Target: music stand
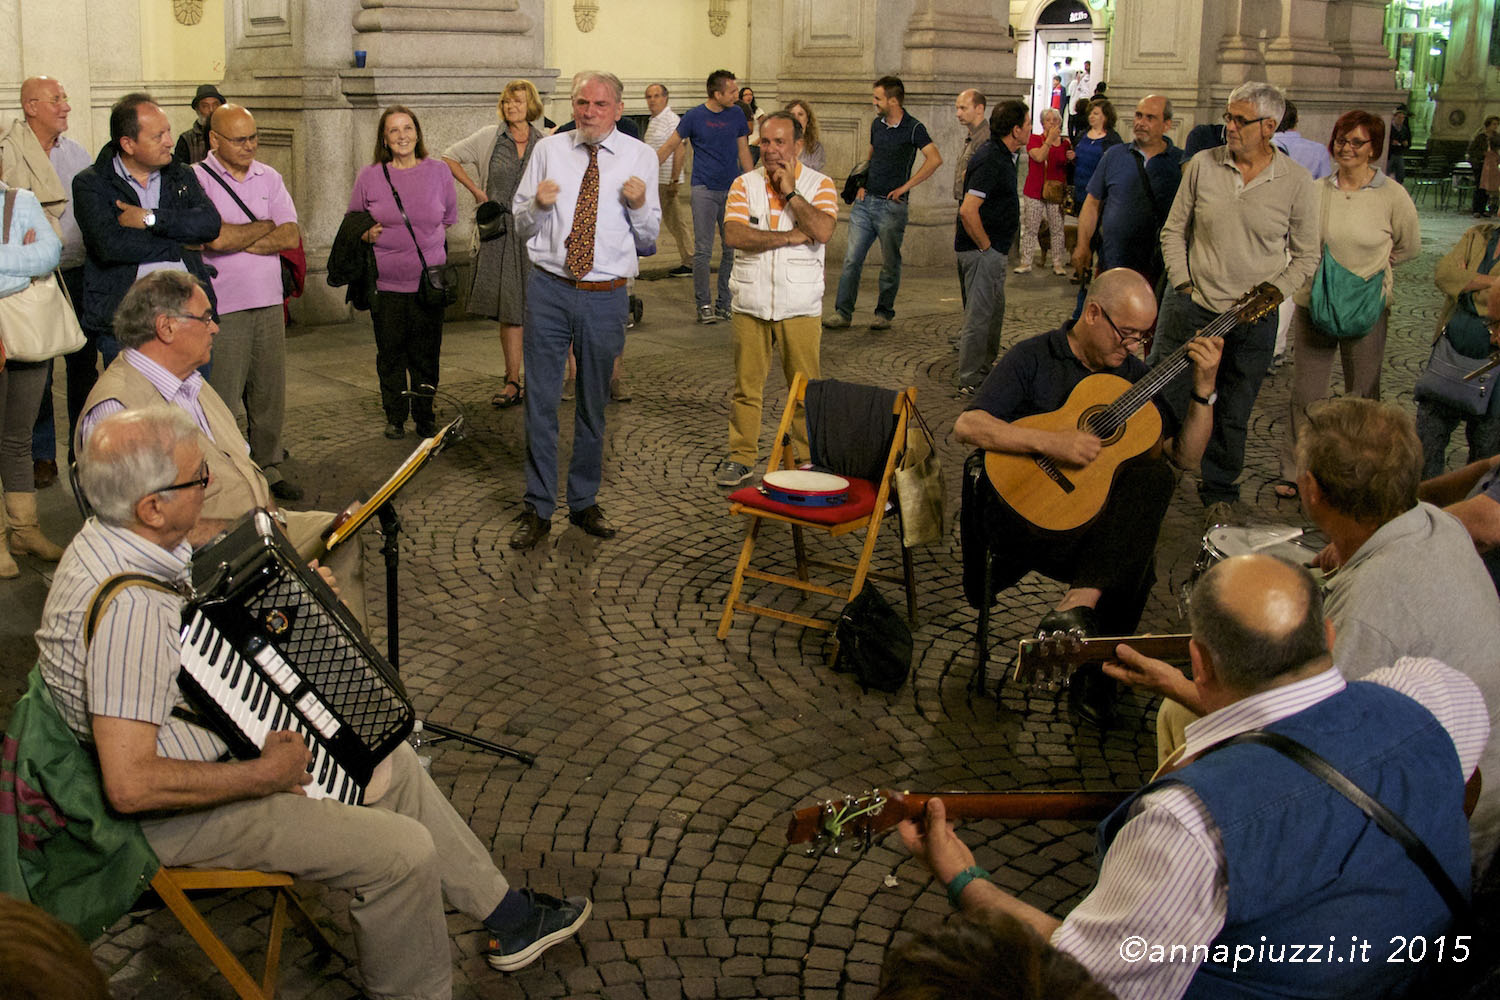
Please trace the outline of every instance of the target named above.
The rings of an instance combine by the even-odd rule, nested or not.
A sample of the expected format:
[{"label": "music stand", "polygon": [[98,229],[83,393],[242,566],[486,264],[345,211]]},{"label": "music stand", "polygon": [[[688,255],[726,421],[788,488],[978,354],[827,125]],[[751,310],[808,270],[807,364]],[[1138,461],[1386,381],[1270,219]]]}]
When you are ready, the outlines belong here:
[{"label": "music stand", "polygon": [[[451,441],[462,437],[463,418],[460,416],[420,443],[414,451],[374,494],[331,532],[323,544],[325,553],[346,541],[373,516],[378,520],[383,541],[380,552],[384,558],[386,573],[386,603],[388,627],[388,660],[399,676],[400,651],[399,638],[399,538],[402,524],[393,503],[396,494],[427,461],[439,453]],[[439,724],[423,720],[423,733],[433,735],[432,743],[453,739],[493,754],[512,757],[527,765],[534,764],[535,755]]]}]

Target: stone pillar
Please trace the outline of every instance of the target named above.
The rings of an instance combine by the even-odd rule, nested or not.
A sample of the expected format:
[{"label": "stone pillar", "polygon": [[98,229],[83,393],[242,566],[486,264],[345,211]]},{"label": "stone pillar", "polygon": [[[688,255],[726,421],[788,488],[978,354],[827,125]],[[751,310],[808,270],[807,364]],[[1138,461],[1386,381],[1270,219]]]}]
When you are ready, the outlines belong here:
[{"label": "stone pillar", "polygon": [[1448,59],[1443,82],[1439,89],[1432,125],[1430,145],[1441,147],[1444,152],[1456,158],[1462,158],[1467,144],[1500,98],[1500,70],[1490,64],[1490,28],[1494,12],[1494,0],[1470,0],[1466,3],[1454,3]]},{"label": "stone pillar", "polygon": [[[784,98],[801,96],[814,106],[828,154],[826,171],[840,187],[851,168],[864,159],[869,143],[871,85],[877,77],[893,72],[901,77],[906,91],[905,110],[925,124],[946,161],[935,175],[912,192],[902,258],[918,266],[951,262],[955,209],[951,196],[953,165],[963,140],[952,107],[958,92],[971,87],[1004,98],[1015,89],[1014,47],[1004,20],[1007,4],[948,0],[824,0],[814,3],[780,0],[783,57],[777,93]],[[835,280],[848,229],[840,224],[829,247],[830,280]],[[751,47],[768,40],[756,29]],[[878,262],[878,243],[866,265]]]},{"label": "stone pillar", "polygon": [[[495,102],[505,81],[519,76],[532,80],[544,94],[551,92],[557,73],[542,67],[542,0],[463,0],[450,4],[401,0],[227,0],[226,23],[229,60],[222,89],[256,114],[263,160],[282,172],[299,210],[309,268],[306,293],[293,304],[294,316],[305,322],[335,322],[350,315],[341,290],[326,285],[326,260],[358,170],[371,160],[379,111],[395,102],[410,107],[419,119],[429,156],[436,156],[450,143],[495,120]],[[460,223],[449,231],[449,255],[456,263],[467,259],[473,203],[466,193],[460,192]],[[367,52],[366,67],[354,68],[354,50]]]}]

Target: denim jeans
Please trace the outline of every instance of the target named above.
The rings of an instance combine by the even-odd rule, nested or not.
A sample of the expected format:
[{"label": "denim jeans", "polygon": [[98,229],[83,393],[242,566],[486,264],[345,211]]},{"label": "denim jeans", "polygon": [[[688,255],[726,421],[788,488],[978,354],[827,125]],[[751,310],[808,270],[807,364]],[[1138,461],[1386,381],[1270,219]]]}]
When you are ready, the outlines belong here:
[{"label": "denim jeans", "polygon": [[957,258],[967,291],[964,323],[960,333],[957,384],[960,388],[968,387],[977,388],[993,364],[999,351],[1003,325],[1005,301],[1004,287],[1009,257],[995,246],[985,252],[975,250],[958,252]]},{"label": "denim jeans", "polygon": [[[1216,380],[1217,400],[1214,407],[1212,432],[1200,466],[1199,498],[1205,507],[1219,501],[1233,502],[1239,499],[1238,479],[1243,469],[1248,423],[1259,389],[1273,358],[1277,319],[1274,310],[1253,325],[1232,330],[1226,338]],[[1192,301],[1190,295],[1172,290],[1165,296],[1158,319],[1150,364],[1169,355],[1216,318],[1216,314]],[[1184,374],[1173,380],[1162,394],[1175,413],[1186,414],[1192,385],[1191,376]]]},{"label": "denim jeans", "polygon": [[595,504],[601,479],[605,426],[605,407],[610,397],[610,379],[614,360],[623,351],[629,295],[625,287],[605,291],[577,289],[534,267],[528,278],[523,348],[527,387],[524,399],[527,450],[525,499],[543,520],[550,520],[557,506],[559,404],[569,348],[573,349],[577,365],[573,444],[565,493],[571,513],[579,513]]},{"label": "denim jeans", "polygon": [[[733,267],[734,253],[723,241],[724,214],[728,191],[715,191],[701,185],[694,185],[690,188],[694,238],[694,251],[692,259],[695,305],[700,308],[707,305],[728,311],[731,301],[729,282]],[[713,298],[712,278],[710,265],[715,232],[719,235],[721,254],[717,287],[717,300]]]},{"label": "denim jeans", "polygon": [[836,295],[835,310],[846,318],[853,315],[858,293],[860,277],[865,258],[872,244],[879,238],[884,260],[878,283],[879,293],[875,313],[888,319],[894,317],[894,302],[899,289],[901,272],[901,247],[908,216],[907,202],[868,195],[855,202],[851,211],[848,244]]}]

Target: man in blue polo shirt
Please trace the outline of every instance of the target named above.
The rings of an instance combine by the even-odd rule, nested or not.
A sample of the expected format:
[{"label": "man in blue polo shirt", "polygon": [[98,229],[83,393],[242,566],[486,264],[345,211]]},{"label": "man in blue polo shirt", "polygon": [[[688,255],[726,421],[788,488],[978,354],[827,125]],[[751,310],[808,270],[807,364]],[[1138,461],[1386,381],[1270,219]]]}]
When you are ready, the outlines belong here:
[{"label": "man in blue polo shirt", "polygon": [[[1158,234],[1174,199],[1181,176],[1179,151],[1165,134],[1173,125],[1171,100],[1158,95],[1148,95],[1137,104],[1133,122],[1134,142],[1107,149],[1091,178],[1079,218],[1077,244],[1073,257],[1074,268],[1082,274],[1089,266],[1091,256],[1097,248],[1097,272],[1126,266],[1143,275],[1154,286],[1163,271]],[[1149,184],[1149,191],[1141,182],[1143,172]]]},{"label": "man in blue polo shirt", "polygon": [[[657,149],[658,161],[665,164],[685,139],[692,143],[693,157],[691,200],[694,236],[693,277],[698,323],[710,324],[731,318],[729,280],[733,268],[734,252],[723,240],[725,206],[731,184],[741,174],[754,169],[748,147],[749,125],[744,113],[737,107],[738,85],[731,71],[719,69],[707,77],[708,100],[681,116],[675,133]],[[711,286],[710,262],[715,231],[720,237],[721,252],[716,301]]]},{"label": "man in blue polo shirt", "polygon": [[[835,302],[835,314],[824,319],[824,328],[848,328],[854,310],[864,258],[877,237],[881,242],[883,260],[873,330],[889,330],[894,313],[894,302],[900,285],[901,247],[908,216],[907,193],[932,175],[943,161],[924,124],[904,112],[904,85],[898,76],[885,76],[874,82],[873,104],[878,116],[871,124],[867,181],[858,191],[850,218],[850,234]],[[911,170],[919,150],[925,160],[914,175]]]}]

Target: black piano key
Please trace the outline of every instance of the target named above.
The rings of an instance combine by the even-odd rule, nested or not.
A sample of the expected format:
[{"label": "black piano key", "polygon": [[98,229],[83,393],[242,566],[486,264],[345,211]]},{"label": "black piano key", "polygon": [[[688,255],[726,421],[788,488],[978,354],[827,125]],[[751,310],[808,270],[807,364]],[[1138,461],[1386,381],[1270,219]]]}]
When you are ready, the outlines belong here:
[{"label": "black piano key", "polygon": [[228,647],[222,635],[215,633],[214,641],[208,653],[207,660],[210,665],[218,665],[220,669],[220,679],[227,678],[233,657],[224,656]]},{"label": "black piano key", "polygon": [[318,780],[319,784],[326,788],[328,784],[329,769],[331,764],[331,757],[324,753]]},{"label": "black piano key", "polygon": [[[243,662],[236,656],[231,657],[234,669],[232,675],[229,679],[229,685],[231,689],[236,689],[239,684],[240,677],[244,669]],[[229,664],[225,664],[227,669]]]},{"label": "black piano key", "polygon": [[338,798],[342,801],[347,803],[351,802],[351,793],[353,789],[353,783],[351,777],[346,773],[343,778],[338,794]]}]

